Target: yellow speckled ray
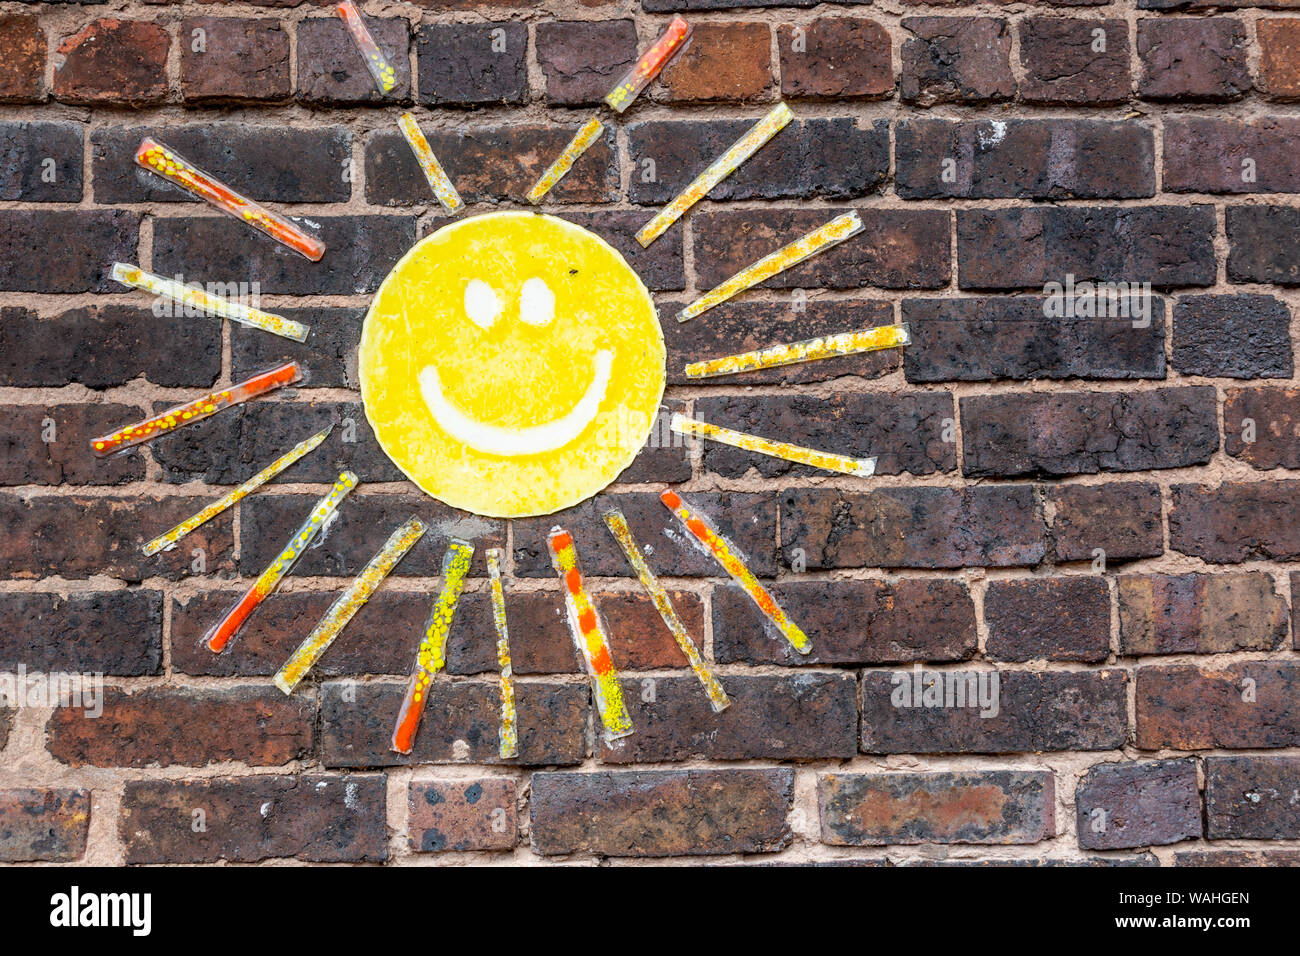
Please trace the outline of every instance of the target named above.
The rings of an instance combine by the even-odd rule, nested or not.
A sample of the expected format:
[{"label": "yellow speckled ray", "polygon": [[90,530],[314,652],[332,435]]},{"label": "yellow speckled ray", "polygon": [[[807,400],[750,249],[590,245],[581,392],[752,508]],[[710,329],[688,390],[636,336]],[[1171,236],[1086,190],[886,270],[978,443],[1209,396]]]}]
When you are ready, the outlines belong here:
[{"label": "yellow speckled ray", "polygon": [[676,613],[669,595],[647,564],[640,552],[623,513],[616,508],[605,512],[604,518],[610,530],[636,572],[642,586],[655,605],[668,629],[673,635],[706,693],[715,712],[721,712],[731,704],[729,698],[705,661]]},{"label": "yellow speckled ray", "polygon": [[570,170],[577,161],[598,138],[602,134],[604,127],[598,117],[593,116],[574,136],[554,162],[548,168],[530,190],[526,197],[531,204],[539,204],[545,196]]},{"label": "yellow speckled ray", "polygon": [[497,653],[500,672],[501,722],[499,734],[499,755],[503,760],[518,756],[518,742],[517,721],[509,643],[508,629],[501,572],[504,554],[500,548],[487,549],[486,556],[491,584],[491,593],[494,622],[498,636]]},{"label": "yellow speckled ray", "polygon": [[784,103],[780,103],[684,189],[636,234],[636,240],[645,248],[670,227],[692,206],[753,155],[794,118],[794,114]]},{"label": "yellow speckled ray", "polygon": [[408,112],[399,117],[398,126],[415,156],[435,196],[448,211],[455,212],[463,205],[462,200],[434,153],[412,114]]},{"label": "yellow speckled ray", "polygon": [[684,322],[760,283],[853,236],[864,227],[856,211],[838,217],[740,271],[683,309],[677,316],[679,322]]},{"label": "yellow speckled ray", "polygon": [[378,588],[393,569],[426,532],[426,525],[417,517],[412,517],[393,533],[385,544],[369,563],[332,605],[318,624],[274,677],[274,684],[287,695],[291,693],[314,664],[325,652],[350,620]]},{"label": "yellow speckled ray", "polygon": [[709,439],[747,451],[763,454],[820,469],[838,472],[859,477],[869,477],[875,473],[876,457],[859,459],[788,443],[776,441],[718,426],[674,413],[671,419],[670,426],[676,433]]},{"label": "yellow speckled ray", "polygon": [[907,325],[885,325],[808,339],[793,343],[773,345],[762,349],[689,364],[684,369],[686,376],[693,378],[707,378],[765,369],[911,344]]},{"label": "yellow speckled ray", "polygon": [[391,92],[397,85],[396,72],[377,45],[352,0],[345,0],[337,5],[337,12],[346,25],[367,66],[380,92],[386,94]]}]

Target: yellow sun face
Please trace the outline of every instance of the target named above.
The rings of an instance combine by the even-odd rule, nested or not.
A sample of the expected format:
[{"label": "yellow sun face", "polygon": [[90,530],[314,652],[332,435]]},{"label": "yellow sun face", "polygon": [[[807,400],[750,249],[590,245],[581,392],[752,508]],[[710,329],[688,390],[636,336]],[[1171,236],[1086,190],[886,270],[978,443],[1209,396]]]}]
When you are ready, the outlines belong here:
[{"label": "yellow sun face", "polygon": [[665,346],[653,301],[640,279],[617,251],[595,235],[565,220],[528,212],[499,212],[461,220],[440,229],[414,246],[383,281],[365,321],[359,351],[359,372],[366,415],[385,453],[423,490],[447,504],[486,516],[518,517],[551,513],[582,501],[605,487],[633,460],[649,434],[665,385]]}]

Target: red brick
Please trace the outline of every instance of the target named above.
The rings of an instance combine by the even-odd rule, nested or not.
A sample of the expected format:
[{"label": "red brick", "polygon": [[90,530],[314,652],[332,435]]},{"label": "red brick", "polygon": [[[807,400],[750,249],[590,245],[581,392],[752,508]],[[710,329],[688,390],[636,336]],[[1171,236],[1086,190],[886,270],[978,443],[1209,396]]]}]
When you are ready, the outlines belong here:
[{"label": "red brick", "polygon": [[587,773],[536,773],[531,780],[531,836],[533,850],[541,855],[592,854],[597,856],[638,857],[775,852],[787,846],[793,838],[786,819],[793,799],[794,772],[788,769],[740,769]]},{"label": "red brick", "polygon": [[1288,388],[1247,387],[1226,389],[1223,414],[1224,430],[1224,450],[1230,455],[1246,462],[1256,469],[1300,468],[1300,389]]},{"label": "red brick", "polygon": [[62,404],[58,405],[0,405],[0,485],[113,485],[141,479],[145,476],[144,462],[138,450],[102,459],[95,456],[89,444],[92,439],[140,416],[139,409],[133,406],[116,404]]},{"label": "red brick", "polygon": [[1212,839],[1295,839],[1300,837],[1300,803],[1297,799],[1300,780],[1300,758],[1263,756],[1212,756],[1205,759],[1207,838]]},{"label": "red brick", "polygon": [[901,27],[914,35],[902,44],[901,100],[926,107],[941,103],[978,103],[1007,99],[1015,94],[1016,83],[1010,67],[1011,34],[1007,20],[995,18],[915,17],[902,19]]},{"label": "red brick", "polygon": [[1196,99],[1218,101],[1240,98],[1251,86],[1247,68],[1247,43],[1243,22],[1230,18],[1165,19],[1145,18],[1138,20],[1137,47],[1142,66],[1138,87],[1140,97],[1151,99]]},{"label": "red brick", "polygon": [[480,777],[411,782],[408,794],[409,818],[408,845],[419,852],[510,850],[516,845],[518,832],[515,779],[507,777]]},{"label": "red brick", "polygon": [[[1158,556],[1163,553],[1162,502],[1159,488],[1155,484],[1134,482],[1109,482],[1096,485],[1054,485],[1047,489],[1047,500],[1054,512],[1051,532],[1056,559],[1060,561],[1094,561],[1099,557],[1108,562]],[[1094,553],[1099,549],[1105,553],[1100,556]]]},{"label": "red brick", "polygon": [[[1128,99],[1131,85],[1128,24],[1122,19],[1083,19],[1052,17],[1027,17],[1019,21],[1020,60],[1026,74],[1020,88],[1020,97],[1026,102],[1048,105],[1096,105],[1120,103]],[[1105,43],[1105,50],[1094,49],[1100,41]]]},{"label": "red brick", "polygon": [[366,16],[366,26],[395,72],[396,84],[388,94],[379,91],[345,24],[334,16],[301,20],[297,27],[297,74],[296,97],[303,102],[328,106],[387,103],[409,103],[412,99],[411,75],[409,62],[410,24],[404,17],[380,18]]},{"label": "red brick", "polygon": [[[123,288],[109,277],[113,261],[136,261],[140,214],[123,210],[60,210],[0,210],[0,291],[66,293],[93,292],[119,292]],[[51,236],[58,236],[59,242],[50,241]]]},{"label": "red brick", "polygon": [[547,103],[559,105],[598,105],[638,58],[638,40],[635,21],[625,19],[604,21],[547,21],[536,24],[535,43],[538,62],[545,80]]},{"label": "red brick", "polygon": [[985,655],[992,660],[1023,661],[1043,659],[1097,662],[1105,660],[1110,650],[1110,594],[1105,580],[1096,574],[1051,578],[1033,578],[990,582],[984,601],[984,614],[988,627]]},{"label": "red brick", "polygon": [[1267,18],[1256,21],[1256,37],[1260,49],[1259,74],[1259,87],[1272,98],[1280,100],[1291,100],[1300,98],[1300,20],[1290,18],[1284,19]]},{"label": "red brick", "polygon": [[91,792],[84,789],[21,788],[0,790],[0,862],[69,862],[82,858],[86,849],[91,807]]},{"label": "red brick", "polygon": [[1300,481],[1283,480],[1269,483],[1226,482],[1218,486],[1179,484],[1172,485],[1172,505],[1169,515],[1170,543],[1175,550],[1215,563],[1236,563],[1257,559],[1294,560],[1300,557],[1300,526],[1294,521],[1294,504],[1300,489]]},{"label": "red brick", "polygon": [[138,106],[162,102],[168,91],[167,64],[171,40],[166,28],[154,23],[101,17],[62,41],[56,55],[53,91],[56,98],[68,103],[81,104],[111,103]]},{"label": "red brick", "polygon": [[0,103],[22,103],[39,102],[45,98],[44,76],[46,57],[46,36],[36,17],[28,14],[13,13],[0,15]]},{"label": "red brick", "polygon": [[659,80],[669,101],[681,103],[726,101],[739,102],[770,98],[773,85],[769,26],[765,23],[745,22],[696,22],[689,43],[664,67]]},{"label": "red brick", "polygon": [[1245,650],[1273,650],[1282,644],[1288,634],[1288,609],[1271,576],[1263,572],[1169,575],[1125,575],[1117,580],[1121,653],[1136,655],[1196,653],[1226,653]]},{"label": "red brick", "polygon": [[[286,99],[291,93],[289,36],[281,23],[275,20],[201,17],[184,19],[180,24],[179,41],[181,46],[180,83],[183,98],[188,103],[209,103],[276,100]],[[204,38],[202,52],[197,48],[199,35]]]},{"label": "red brick", "polygon": [[91,593],[74,592],[65,597],[47,592],[19,592],[0,594],[0,670],[15,672],[20,665],[31,671],[74,673],[100,673],[117,676],[141,676],[162,673],[162,593],[155,590],[125,589]]},{"label": "red brick", "polygon": [[1136,746],[1144,750],[1172,749],[1195,750],[1216,748],[1257,749],[1296,746],[1300,739],[1300,705],[1297,694],[1300,689],[1300,667],[1288,661],[1254,661],[1219,665],[1157,665],[1138,667],[1136,674]]},{"label": "red brick", "polygon": [[1172,844],[1187,839],[1200,838],[1202,834],[1201,808],[1195,760],[1175,760],[1100,764],[1089,769],[1080,779],[1075,796],[1078,842],[1083,849],[1110,850]]},{"label": "red brick", "polygon": [[778,44],[782,77],[781,83],[783,96],[793,98],[880,98],[892,95],[895,85],[890,38],[886,29],[875,21],[863,18],[837,17],[821,17],[806,25],[796,26],[785,24],[778,27]]}]

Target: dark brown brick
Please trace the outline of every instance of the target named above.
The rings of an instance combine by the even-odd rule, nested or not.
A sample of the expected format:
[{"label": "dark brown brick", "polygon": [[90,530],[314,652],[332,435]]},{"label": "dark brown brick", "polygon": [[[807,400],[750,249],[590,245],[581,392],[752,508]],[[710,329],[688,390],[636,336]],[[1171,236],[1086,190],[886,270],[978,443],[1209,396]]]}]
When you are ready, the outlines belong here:
[{"label": "dark brown brick", "polygon": [[1226,231],[1230,248],[1227,263],[1227,275],[1230,282],[1260,282],[1284,285],[1300,285],[1300,217],[1300,209],[1283,206],[1252,205],[1248,206],[1229,206],[1226,210]]},{"label": "dark brown brick", "polygon": [[940,103],[977,103],[1007,99],[1015,94],[1016,84],[1010,66],[1011,34],[1007,20],[982,17],[914,17],[902,19],[901,26],[914,35],[903,42],[901,51],[902,65],[900,92],[903,101],[925,107]]},{"label": "dark brown brick", "polygon": [[7,593],[0,596],[0,669],[14,673],[20,665],[30,671],[74,673],[99,673],[116,676],[141,676],[162,673],[162,592],[133,589],[91,593],[72,593],[66,597],[46,592]]},{"label": "dark brown brick", "polygon": [[[994,671],[865,671],[862,678],[862,751],[869,753],[998,753],[1112,750],[1123,746],[1127,735],[1126,694],[1128,671],[1114,669],[1066,672]],[[996,695],[991,677],[985,677],[985,698],[992,697],[993,706],[982,710],[977,695],[976,674],[998,674]],[[966,706],[946,706],[948,698],[957,703],[958,684],[966,687]],[[926,706],[926,689],[945,706]],[[919,681],[922,689],[920,705],[912,690]],[[996,715],[980,716],[996,707]]]},{"label": "dark brown brick", "polygon": [[1200,798],[1195,761],[1190,759],[1096,764],[1081,777],[1075,796],[1078,843],[1084,849],[1109,850],[1165,845],[1202,836]]},{"label": "dark brown brick", "polygon": [[1237,99],[1248,91],[1251,85],[1247,66],[1247,40],[1243,22],[1230,18],[1144,18],[1138,20],[1137,47],[1143,69],[1138,84],[1139,96],[1149,99],[1195,99],[1217,101]]},{"label": "dark brown brick", "polygon": [[140,218],[138,213],[121,210],[2,210],[0,214],[0,291],[66,293],[122,291],[122,287],[109,277],[114,260],[135,262]]},{"label": "dark brown brick", "polygon": [[512,777],[481,777],[472,779],[414,781],[410,784],[408,796],[409,816],[408,845],[419,852],[510,850],[517,843],[516,783]]},{"label": "dark brown brick", "polygon": [[[896,188],[901,198],[1024,198],[1047,199],[1096,198],[1139,198],[1155,195],[1154,129],[1146,124],[1129,121],[1019,119],[984,121],[963,121],[918,119],[899,122],[896,131]],[[949,163],[953,175],[945,177]]]},{"label": "dark brown brick", "polygon": [[528,28],[523,22],[429,23],[419,28],[416,41],[419,77],[419,102],[430,105],[459,106],[525,103],[528,98],[527,64]]},{"label": "dark brown brick", "polygon": [[[300,776],[261,775],[194,780],[128,781],[123,795],[119,830],[128,864],[252,862],[276,858],[293,858],[309,862],[382,862],[388,858],[386,818],[386,778],[382,775],[309,774]],[[195,811],[202,811],[205,829],[195,829]]]},{"label": "dark brown brick", "polygon": [[638,38],[634,20],[623,19],[603,21],[545,21],[537,24],[535,34],[537,59],[545,79],[547,103],[560,105],[598,105],[637,59]]},{"label": "dark brown brick", "polygon": [[781,85],[783,96],[793,98],[879,98],[892,95],[895,87],[890,37],[886,29],[877,22],[865,18],[821,17],[806,25],[782,25],[778,27],[778,44],[781,67]]},{"label": "dark brown brick", "polygon": [[1239,378],[1291,378],[1294,370],[1290,332],[1291,314],[1285,302],[1271,295],[1204,295],[1180,297],[1174,309],[1172,367],[1185,374]]},{"label": "dark brown brick", "polygon": [[822,843],[844,846],[907,844],[1031,844],[1055,836],[1055,784],[1052,772],[996,770],[948,773],[822,774],[817,778]]},{"label": "dark brown brick", "polygon": [[0,103],[24,103],[39,102],[45,98],[45,86],[46,36],[35,16],[23,13],[0,14],[0,49],[4,55],[0,70]]},{"label": "dark brown brick", "polygon": [[291,92],[290,54],[290,36],[279,21],[268,19],[198,17],[184,19],[179,26],[179,40],[181,49],[179,78],[182,95],[186,103],[208,103],[280,100],[288,98]]},{"label": "dark brown brick", "polygon": [[1205,759],[1207,838],[1212,839],[1295,839],[1300,836],[1300,759],[1294,757],[1240,756],[1226,757],[1212,756]]},{"label": "dark brown brick", "polygon": [[1165,301],[1159,297],[1150,297],[1147,317],[1138,314],[1148,307],[1140,297],[1120,299],[1120,315],[1080,319],[1045,315],[1050,300],[1037,296],[904,299],[902,305],[902,320],[908,325],[912,341],[903,351],[904,371],[909,382],[1018,380],[1079,378],[1092,379],[1162,379],[1166,376],[1165,341]]},{"label": "dark brown brick", "polygon": [[231,325],[232,378],[238,381],[291,360],[297,361],[307,374],[301,387],[340,388],[359,390],[357,353],[366,310],[357,308],[276,308],[276,313],[310,326],[308,342],[297,343],[279,336],[266,335],[261,330],[236,324]]},{"label": "dark brown brick", "polygon": [[1100,662],[1105,660],[1110,650],[1110,594],[1106,581],[1098,575],[1073,576],[996,581],[990,582],[985,598],[984,613],[988,628],[986,655],[991,660],[1021,661],[1035,660]]},{"label": "dark brown brick", "polygon": [[86,849],[91,807],[91,791],[83,789],[39,788],[0,789],[0,862],[68,862],[81,859]]},{"label": "dark brown brick", "polygon": [[1170,543],[1175,550],[1215,563],[1236,563],[1257,559],[1294,560],[1300,557],[1300,528],[1294,520],[1294,504],[1300,491],[1300,481],[1285,480],[1268,483],[1228,482],[1218,486],[1179,484],[1172,485],[1172,505],[1169,515]]},{"label": "dark brown brick", "polygon": [[1224,448],[1229,455],[1242,459],[1257,469],[1300,468],[1300,388],[1226,388],[1223,415],[1225,441]]},{"label": "dark brown brick", "polygon": [[[1054,512],[1051,534],[1057,561],[1094,561],[1100,556],[1104,562],[1124,561],[1163,554],[1162,505],[1160,490],[1155,484],[1134,482],[1111,482],[1097,485],[1056,485],[1047,489],[1047,500]],[[1104,555],[1094,554],[1100,548]]]},{"label": "dark brown brick", "polygon": [[643,249],[634,237],[635,233],[648,219],[644,212],[629,210],[578,212],[565,211],[560,217],[591,231],[610,243],[637,273],[648,288],[654,291],[675,291],[685,289],[682,230],[675,229],[657,239],[648,249]]},{"label": "dark brown brick", "polygon": [[1061,207],[957,211],[957,244],[960,287],[970,289],[1042,288],[1046,282],[1065,283],[1069,274],[1080,280],[1139,283],[1148,282],[1157,287],[1212,284],[1217,276],[1213,240],[1216,229],[1213,207],[1206,205],[1187,206]]},{"label": "dark brown brick", "polygon": [[58,405],[0,405],[0,485],[83,485],[90,484],[113,485],[141,479],[146,475],[144,461],[137,449],[102,459],[95,456],[90,446],[91,439],[115,429],[123,423],[143,416],[136,406],[116,404],[62,404]]},{"label": "dark brown brick", "polygon": [[1278,116],[1249,121],[1211,117],[1173,116],[1164,120],[1163,187],[1168,192],[1246,193],[1294,192],[1300,190],[1300,161],[1291,145],[1300,133],[1300,120]]},{"label": "dark brown brick", "polygon": [[1273,99],[1290,100],[1300,98],[1300,21],[1292,18],[1280,19],[1265,18],[1256,21],[1256,36],[1260,51],[1258,73],[1260,89]]},{"label": "dark brown brick", "polygon": [[1122,19],[1083,19],[1052,17],[1027,17],[1019,21],[1020,59],[1026,75],[1020,86],[1020,97],[1026,102],[1049,105],[1096,105],[1120,103],[1128,99],[1131,86],[1128,24]]},{"label": "dark brown brick", "polygon": [[716,587],[712,596],[714,658],[721,663],[805,665],[847,665],[964,660],[974,655],[977,645],[974,608],[966,583],[956,580],[906,578],[895,581],[791,581],[770,588],[776,600],[812,641],[812,653],[800,656],[783,638],[767,629],[763,615],[746,593],[735,587]]},{"label": "dark brown brick", "polygon": [[774,852],[786,847],[793,838],[786,819],[793,799],[794,774],[792,769],[761,769],[603,772],[585,773],[536,773],[531,780],[531,837],[533,850],[544,856],[580,853],[602,856],[637,857]]},{"label": "dark brown brick", "polygon": [[53,91],[56,99],[75,104],[119,103],[138,107],[163,101],[167,92],[166,68],[171,42],[170,35],[164,27],[155,23],[101,17],[61,42],[56,55]]},{"label": "dark brown brick", "polygon": [[2,750],[7,743],[9,732],[12,726],[15,711],[11,708],[7,707],[0,707],[0,750]]},{"label": "dark brown brick", "polygon": [[663,92],[656,94],[672,102],[738,102],[769,98],[773,87],[770,29],[765,22],[695,22],[690,40],[663,69],[659,79]]},{"label": "dark brown brick", "polygon": [[387,95],[379,91],[343,20],[330,17],[301,20],[297,27],[297,98],[308,103],[331,106],[384,103],[409,103],[412,98],[411,79],[409,61],[410,25],[407,19],[366,17],[366,26],[395,72],[396,84]]},{"label": "dark brown brick", "polygon": [[1003,394],[962,398],[963,471],[966,476],[1019,477],[1029,475],[1050,476],[1184,467],[1208,462],[1219,446],[1216,392],[1208,385],[1133,392],[1082,392]]},{"label": "dark brown brick", "polygon": [[681,482],[690,480],[693,473],[689,444],[685,437],[672,431],[671,422],[673,413],[686,413],[688,404],[683,400],[667,400],[659,405],[646,443],[638,453],[632,464],[620,474],[619,481],[624,483]]},{"label": "dark brown brick", "polygon": [[1300,867],[1300,851],[1280,850],[1198,850],[1179,852],[1174,855],[1174,866],[1209,867]]},{"label": "dark brown brick", "polygon": [[289,697],[270,684],[219,689],[149,688],[130,693],[117,688],[104,688],[103,697],[88,707],[58,707],[46,726],[46,748],[55,759],[75,767],[88,765],[102,767],[195,766],[236,760],[254,766],[276,766],[308,757],[314,748],[315,704],[301,695]]},{"label": "dark brown brick", "polygon": [[68,123],[44,122],[0,122],[0,199],[31,202],[77,202],[82,198],[83,186],[82,165],[83,135],[81,126]]},{"label": "dark brown brick", "polygon": [[1300,667],[1288,661],[1253,661],[1213,665],[1156,665],[1139,667],[1136,672],[1136,746],[1147,751],[1168,748],[1187,750],[1219,748],[1254,749],[1296,746],[1300,738],[1300,704],[1296,695],[1300,687]]},{"label": "dark brown brick", "polygon": [[1246,650],[1270,650],[1279,647],[1288,635],[1288,609],[1271,576],[1263,572],[1168,575],[1128,575],[1118,578],[1119,629],[1121,653],[1137,655],[1199,653],[1224,653]]},{"label": "dark brown brick", "polygon": [[780,494],[783,561],[788,568],[797,559],[810,571],[846,567],[927,568],[994,567],[1038,564],[1045,552],[1044,524],[1032,485],[1006,485],[960,489],[914,486],[852,492],[823,489],[792,489]]}]

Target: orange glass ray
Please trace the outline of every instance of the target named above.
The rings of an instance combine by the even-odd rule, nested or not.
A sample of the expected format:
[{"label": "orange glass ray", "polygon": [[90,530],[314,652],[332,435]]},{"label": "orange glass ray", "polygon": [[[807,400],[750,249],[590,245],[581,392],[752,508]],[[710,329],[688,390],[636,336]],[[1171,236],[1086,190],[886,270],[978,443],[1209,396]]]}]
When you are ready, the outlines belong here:
[{"label": "orange glass ray", "polygon": [[659,39],[640,58],[637,62],[605,98],[606,104],[620,114],[636,99],[639,94],[659,73],[669,60],[688,39],[693,29],[681,16],[675,16]]}]

